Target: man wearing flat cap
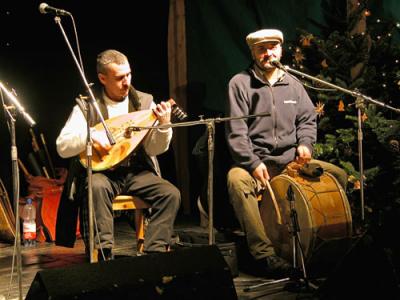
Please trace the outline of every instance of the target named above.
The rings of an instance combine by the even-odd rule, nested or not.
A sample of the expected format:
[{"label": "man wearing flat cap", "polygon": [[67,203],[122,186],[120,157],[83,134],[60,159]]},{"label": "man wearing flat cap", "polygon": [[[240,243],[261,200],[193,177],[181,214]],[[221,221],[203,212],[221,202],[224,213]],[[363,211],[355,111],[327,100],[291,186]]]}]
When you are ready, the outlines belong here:
[{"label": "man wearing flat cap", "polygon": [[[276,29],[263,29],[247,35],[246,41],[250,49],[253,61],[250,67],[232,77],[228,85],[227,116],[232,117],[269,113],[268,116],[253,118],[234,119],[226,123],[225,131],[228,147],[231,153],[234,163],[227,176],[228,189],[231,202],[242,229],[245,233],[249,250],[265,275],[276,278],[285,277],[292,273],[292,267],[290,263],[277,255],[273,246],[264,228],[259,209],[258,194],[268,183],[275,176],[285,171],[286,166],[296,159],[308,162],[311,158],[314,144],[316,140],[317,129],[314,105],[300,82],[277,67],[282,55],[283,32]],[[343,170],[326,162],[322,168],[331,170],[345,189],[347,176]]]}]

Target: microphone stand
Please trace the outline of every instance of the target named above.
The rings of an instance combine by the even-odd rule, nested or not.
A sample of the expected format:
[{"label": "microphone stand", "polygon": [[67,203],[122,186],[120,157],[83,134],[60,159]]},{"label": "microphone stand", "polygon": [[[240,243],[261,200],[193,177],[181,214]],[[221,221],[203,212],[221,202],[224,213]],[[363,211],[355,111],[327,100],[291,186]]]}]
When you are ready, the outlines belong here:
[{"label": "microphone stand", "polygon": [[8,123],[10,127],[11,145],[12,174],[13,196],[14,205],[15,225],[16,226],[15,233],[15,245],[17,256],[16,260],[17,268],[18,287],[19,293],[19,300],[22,300],[22,269],[21,246],[20,226],[19,203],[19,179],[18,158],[18,154],[16,142],[16,132],[15,128],[16,114],[15,109],[17,109],[24,117],[30,126],[34,126],[36,123],[24,109],[13,94],[7,90],[0,81],[0,87],[2,91],[4,91],[8,98],[12,101],[13,105],[9,106],[4,105],[5,110],[9,118],[10,122]]},{"label": "microphone stand", "polygon": [[[87,168],[88,194],[88,200],[89,222],[89,248],[90,262],[93,263],[94,261],[93,255],[94,249],[94,224],[93,220],[94,216],[93,211],[92,181],[92,144],[90,132],[90,127],[89,112],[88,114],[87,123],[88,139],[86,148],[87,156],[87,163],[86,170]],[[61,18],[57,16],[54,19],[56,23],[59,27],[62,34],[69,49],[80,74],[84,84],[89,94],[89,101],[88,106],[92,105],[100,119],[108,138],[110,145],[114,145],[116,143],[110,131],[105,122],[96,100],[88,82],[86,78],[82,68],[78,61],[65,32],[61,23]]]},{"label": "microphone stand", "polygon": [[363,138],[362,125],[362,112],[361,110],[364,105],[364,101],[368,101],[379,106],[389,109],[398,113],[400,113],[400,109],[393,107],[382,102],[374,99],[361,93],[357,90],[350,90],[328,82],[307,74],[291,68],[288,66],[283,66],[280,62],[274,61],[273,65],[286,72],[292,73],[335,89],[343,92],[352,96],[356,99],[355,103],[357,108],[358,138],[359,167],[360,171],[360,192],[361,214],[361,222],[364,223],[364,214],[365,210],[364,205],[364,176],[363,155],[363,151],[362,142]]},{"label": "microphone stand", "polygon": [[248,115],[237,117],[213,118],[203,119],[202,117],[197,121],[182,122],[178,123],[162,125],[154,126],[131,126],[126,128],[127,131],[135,131],[147,129],[164,129],[178,127],[184,127],[200,125],[206,125],[208,133],[208,181],[207,194],[209,222],[208,225],[209,245],[215,244],[215,234],[213,226],[213,170],[214,148],[215,123],[218,123],[232,120],[262,117],[270,116],[270,113],[260,113],[262,114]]},{"label": "microphone stand", "polygon": [[[289,202],[291,223],[290,227],[290,231],[292,238],[292,256],[293,266],[294,270],[292,278],[288,277],[276,280],[269,281],[248,287],[243,290],[244,292],[248,292],[260,287],[268,286],[274,284],[287,282],[286,289],[290,291],[299,291],[303,287],[302,284],[304,284],[305,291],[309,291],[311,287],[316,289],[316,286],[310,283],[308,279],[304,259],[304,251],[302,246],[299,231],[300,233],[300,228],[298,220],[297,213],[295,206],[295,199],[293,190],[292,185],[289,185],[286,195],[286,197]],[[298,261],[298,255],[299,253],[300,263]],[[302,276],[301,278],[300,273]]]},{"label": "microphone stand", "polygon": [[16,229],[15,233],[16,249],[17,256],[16,260],[17,268],[18,288],[19,292],[19,299],[22,300],[22,269],[21,246],[20,226],[19,205],[19,183],[18,160],[18,156],[16,142],[15,119],[12,112],[9,111],[9,109],[6,109],[10,122],[11,148],[12,172],[13,192],[14,210]]}]

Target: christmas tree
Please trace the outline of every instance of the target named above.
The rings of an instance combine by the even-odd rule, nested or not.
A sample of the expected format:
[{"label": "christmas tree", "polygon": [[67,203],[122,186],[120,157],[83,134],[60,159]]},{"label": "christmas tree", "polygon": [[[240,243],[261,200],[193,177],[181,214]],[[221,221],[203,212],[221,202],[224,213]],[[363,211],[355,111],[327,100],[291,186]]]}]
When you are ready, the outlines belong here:
[{"label": "christmas tree", "polygon": [[[316,82],[297,77],[307,86],[307,90],[315,105],[318,115],[318,142],[315,146],[314,157],[323,160],[331,162],[345,169],[349,175],[348,199],[352,207],[353,221],[363,219],[364,211],[367,224],[371,222],[384,211],[393,211],[400,206],[400,130],[399,113],[390,107],[400,107],[400,63],[400,46],[396,39],[400,26],[400,22],[395,20],[385,20],[374,15],[368,5],[368,1],[327,1],[321,1],[325,21],[325,25],[313,22],[320,29],[317,34],[298,29],[299,40],[288,47],[291,59],[290,67],[348,90],[358,92],[380,102],[365,101],[362,97],[357,98],[352,95]],[[360,193],[361,165],[363,166],[365,208],[362,208]]]}]

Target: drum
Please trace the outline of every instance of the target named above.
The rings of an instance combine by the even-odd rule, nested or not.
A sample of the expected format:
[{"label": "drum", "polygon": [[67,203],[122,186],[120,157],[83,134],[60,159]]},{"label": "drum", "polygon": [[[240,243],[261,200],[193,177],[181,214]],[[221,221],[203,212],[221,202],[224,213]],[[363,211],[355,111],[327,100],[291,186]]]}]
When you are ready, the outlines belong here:
[{"label": "drum", "polygon": [[290,261],[293,259],[293,240],[292,219],[290,215],[291,209],[291,205],[287,193],[290,186],[293,192],[292,203],[296,213],[299,227],[299,235],[306,263],[309,262],[320,247],[327,242],[352,237],[352,223],[351,210],[346,195],[344,191],[334,176],[326,172],[319,177],[315,178],[310,178],[299,175],[293,176],[282,174],[275,177],[269,182],[276,199],[276,203],[272,198],[268,190],[264,194],[260,206],[260,212],[267,235],[272,242],[278,255]]}]

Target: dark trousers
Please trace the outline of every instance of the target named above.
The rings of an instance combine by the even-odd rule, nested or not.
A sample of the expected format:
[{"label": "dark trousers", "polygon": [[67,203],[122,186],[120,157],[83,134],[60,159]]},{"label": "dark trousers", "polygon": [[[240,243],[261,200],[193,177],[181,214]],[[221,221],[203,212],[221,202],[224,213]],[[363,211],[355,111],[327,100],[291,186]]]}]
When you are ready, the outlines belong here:
[{"label": "dark trousers", "polygon": [[[160,177],[148,170],[132,171],[124,168],[120,168],[114,171],[109,171],[101,173],[94,173],[92,177],[92,186],[95,227],[94,232],[95,238],[94,240],[95,248],[112,248],[114,244],[114,216],[112,206],[112,202],[115,197],[120,194],[137,196],[151,205],[151,212],[148,225],[145,233],[144,252],[164,252],[170,243],[173,230],[174,222],[180,206],[180,192],[176,187],[166,180]],[[83,231],[82,233],[86,246],[89,247],[89,230],[87,193],[82,205],[82,215],[81,213]]]}]

